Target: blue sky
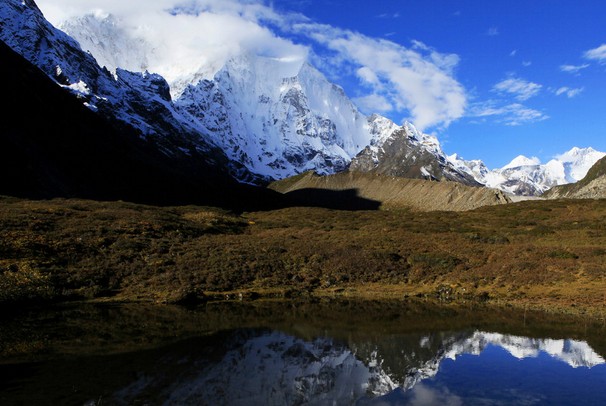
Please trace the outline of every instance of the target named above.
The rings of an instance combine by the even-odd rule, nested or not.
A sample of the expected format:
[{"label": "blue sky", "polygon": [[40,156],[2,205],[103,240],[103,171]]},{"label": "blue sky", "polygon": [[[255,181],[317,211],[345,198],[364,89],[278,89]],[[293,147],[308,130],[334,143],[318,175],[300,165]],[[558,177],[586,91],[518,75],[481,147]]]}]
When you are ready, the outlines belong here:
[{"label": "blue sky", "polygon": [[[153,30],[164,40],[171,37],[191,58],[197,51],[202,59],[217,66],[230,55],[245,50],[280,58],[307,58],[332,81],[340,85],[365,113],[377,112],[399,123],[407,119],[424,131],[437,135],[447,153],[458,153],[466,159],[481,159],[491,168],[504,166],[517,155],[536,156],[543,162],[576,146],[606,150],[606,1],[569,0],[296,0],[149,0],[144,3],[119,0],[38,0],[41,9],[54,25],[71,15],[99,9],[116,14],[136,25],[148,25],[160,20],[150,10],[165,14],[177,6],[197,19],[173,28],[156,25]],[[184,46],[183,38],[190,34],[192,39]]]}]

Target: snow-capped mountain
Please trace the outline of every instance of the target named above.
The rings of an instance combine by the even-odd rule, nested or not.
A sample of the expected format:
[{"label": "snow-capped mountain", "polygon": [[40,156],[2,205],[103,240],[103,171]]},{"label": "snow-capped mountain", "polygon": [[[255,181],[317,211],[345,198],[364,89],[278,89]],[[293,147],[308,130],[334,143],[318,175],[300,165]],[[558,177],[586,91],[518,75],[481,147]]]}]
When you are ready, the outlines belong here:
[{"label": "snow-capped mountain", "polygon": [[543,197],[552,199],[563,198],[571,198],[578,199],[582,198],[589,199],[599,199],[606,198],[606,157],[597,161],[591,168],[583,179],[573,184],[561,185],[552,188],[545,193]]},{"label": "snow-capped mountain", "polygon": [[[489,346],[497,346],[503,348],[512,356],[518,359],[535,358],[541,353],[546,353],[552,358],[567,364],[573,368],[584,367],[589,368],[606,363],[603,357],[596,353],[586,342],[569,339],[539,339],[488,332],[476,331],[470,336],[460,339],[452,339],[455,337],[438,338],[443,341],[435,357],[428,360],[421,366],[407,372],[405,381],[401,385],[408,390],[421,381],[433,377],[438,373],[440,365],[446,359],[456,360],[456,358],[464,354],[479,355]],[[429,346],[434,337],[427,336],[421,340],[420,347]]]},{"label": "snow-capped mountain", "polygon": [[288,405],[355,404],[356,400],[366,396],[377,396],[388,392],[398,387],[381,368],[379,359],[363,362],[347,346],[336,343],[331,338],[318,338],[310,342],[278,331],[243,330],[229,333],[213,351],[211,359],[182,356],[175,360],[165,355],[156,371],[177,369],[181,371],[177,377],[162,373],[141,374],[140,378],[113,394],[110,404],[126,405],[145,398],[148,393],[154,393],[155,398],[146,400],[154,404],[199,404],[211,400],[212,404],[246,405]]},{"label": "snow-capped mountain", "polygon": [[592,148],[581,148],[575,147],[568,151],[555,157],[543,165],[537,157],[529,158],[521,155],[513,159],[510,163],[499,169],[489,170],[482,161],[464,161],[455,154],[448,157],[449,161],[460,170],[465,171],[471,175],[479,182],[491,188],[496,188],[515,195],[530,196],[537,196],[554,186],[577,182],[582,179],[596,162],[606,155],[606,153],[597,151]]},{"label": "snow-capped mountain", "polygon": [[252,55],[245,55],[231,60],[215,76],[213,80],[204,80],[186,87],[175,103],[177,108],[190,114],[191,120],[208,129],[217,145],[221,146],[228,156],[246,166],[251,172],[275,179],[279,179],[309,170],[324,174],[337,172],[346,168],[353,156],[371,141],[367,118],[361,114],[340,88],[328,82],[322,74],[307,63],[300,64]]}]

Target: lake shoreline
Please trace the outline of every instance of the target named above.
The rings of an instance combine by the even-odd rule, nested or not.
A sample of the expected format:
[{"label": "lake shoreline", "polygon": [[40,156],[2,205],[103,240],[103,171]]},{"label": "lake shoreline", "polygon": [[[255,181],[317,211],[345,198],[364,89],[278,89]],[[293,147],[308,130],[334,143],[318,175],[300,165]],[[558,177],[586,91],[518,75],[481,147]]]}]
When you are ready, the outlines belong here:
[{"label": "lake shoreline", "polygon": [[[606,321],[606,306],[601,296],[571,296],[561,297],[531,296],[517,292],[503,295],[496,293],[489,294],[487,289],[479,289],[473,292],[459,286],[454,288],[445,285],[403,286],[375,285],[334,287],[316,290],[311,292],[297,292],[290,288],[272,288],[252,290],[242,290],[219,292],[204,292],[201,296],[184,298],[175,301],[140,295],[133,296],[118,294],[114,296],[99,297],[90,299],[75,299],[51,303],[71,305],[77,304],[90,305],[100,304],[119,305],[144,304],[166,306],[176,305],[191,308],[208,304],[237,303],[252,304],[270,302],[282,302],[286,304],[296,304],[301,302],[316,301],[339,302],[343,301],[362,302],[380,302],[396,304],[423,304],[432,306],[457,307],[477,307],[492,309],[539,312],[551,315],[565,315],[575,317],[588,317],[596,321]],[[545,287],[527,287],[526,291],[543,291]],[[30,303],[31,306],[38,306],[44,303]],[[557,287],[550,287],[550,289],[557,291]],[[27,307],[28,303],[21,303]]]}]

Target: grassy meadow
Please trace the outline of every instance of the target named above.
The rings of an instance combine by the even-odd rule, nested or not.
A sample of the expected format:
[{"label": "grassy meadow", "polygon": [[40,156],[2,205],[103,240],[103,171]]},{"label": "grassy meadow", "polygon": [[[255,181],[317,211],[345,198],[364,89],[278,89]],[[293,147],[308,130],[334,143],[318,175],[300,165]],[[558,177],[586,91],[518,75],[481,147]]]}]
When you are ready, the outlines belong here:
[{"label": "grassy meadow", "polygon": [[158,207],[119,202],[101,202],[66,199],[35,201],[5,197],[0,199],[0,302],[5,306],[23,303],[72,300],[119,301],[148,301],[164,303],[184,303],[220,299],[323,296],[369,299],[429,298],[444,301],[479,300],[497,304],[579,313],[589,312],[601,315],[606,306],[606,200],[576,200],[532,201],[482,208],[466,212],[419,212],[402,209],[370,211],[346,211],[299,207],[269,211],[235,214],[220,209],[194,206]]}]

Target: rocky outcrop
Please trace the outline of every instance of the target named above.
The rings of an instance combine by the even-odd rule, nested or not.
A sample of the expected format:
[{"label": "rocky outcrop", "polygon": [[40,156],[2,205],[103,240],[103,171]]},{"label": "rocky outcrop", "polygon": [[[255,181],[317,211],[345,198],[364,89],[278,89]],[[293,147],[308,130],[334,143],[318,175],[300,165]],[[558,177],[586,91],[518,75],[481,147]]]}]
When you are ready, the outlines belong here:
[{"label": "rocky outcrop", "polygon": [[452,181],[471,186],[482,186],[470,174],[456,168],[442,151],[439,143],[436,138],[419,131],[409,123],[405,123],[387,136],[368,146],[353,159],[348,171],[378,174],[407,178],[443,181]]}]

